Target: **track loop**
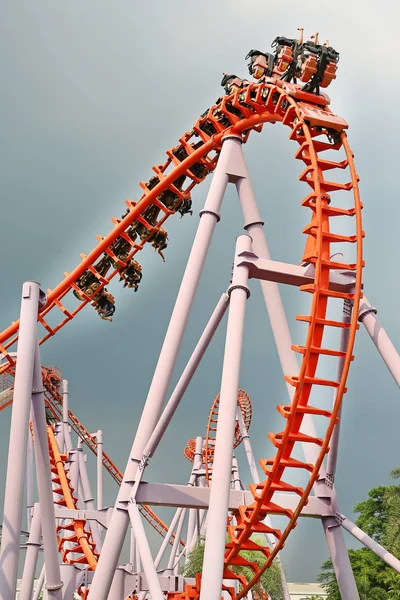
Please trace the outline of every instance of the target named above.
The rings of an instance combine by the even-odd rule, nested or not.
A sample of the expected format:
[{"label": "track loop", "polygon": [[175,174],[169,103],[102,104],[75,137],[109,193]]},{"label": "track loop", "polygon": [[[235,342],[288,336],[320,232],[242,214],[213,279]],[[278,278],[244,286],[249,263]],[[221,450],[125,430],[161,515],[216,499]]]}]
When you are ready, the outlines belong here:
[{"label": "track loop", "polygon": [[[248,583],[243,583],[239,594],[230,593],[237,600],[242,599],[270,565],[292,530],[318,476],[346,389],[345,385],[350,364],[354,357],[352,353],[357,325],[358,308],[361,295],[362,251],[361,205],[358,189],[358,179],[344,130],[345,122],[331,114],[329,109],[294,103],[292,98],[284,94],[282,89],[270,88],[265,107],[291,128],[290,138],[300,144],[295,158],[304,162],[305,167],[299,178],[312,189],[301,204],[312,212],[310,222],[303,230],[307,237],[302,263],[310,265],[314,271],[314,283],[299,288],[311,295],[311,307],[309,315],[301,315],[297,318],[308,325],[305,343],[292,348],[302,359],[299,373],[286,374],[285,379],[293,388],[293,398],[290,406],[277,406],[286,423],[283,431],[268,435],[276,449],[275,457],[259,461],[267,478],[260,484],[249,486],[255,501],[248,506],[240,507],[234,516],[237,524],[228,526],[228,542],[226,546],[224,578],[238,579],[231,568],[238,564],[246,564],[254,574]],[[274,549],[259,546],[251,539],[252,533],[266,533],[262,520],[270,513],[278,513],[287,518],[288,523],[282,531],[266,528],[278,539]],[[305,414],[311,414],[325,419],[324,435],[320,438],[308,436],[301,432],[301,425]],[[349,328],[349,340],[345,351],[323,346],[323,339],[331,339],[328,331],[344,327]],[[338,300],[353,304],[353,311],[350,325],[328,317],[328,311]],[[315,463],[309,464],[292,458],[293,451],[297,443],[312,444],[319,449]],[[321,355],[332,363],[330,368],[334,373],[337,359],[344,361],[340,380],[328,379],[318,374],[317,369]],[[347,292],[332,291],[330,284],[331,273],[346,274],[353,277],[354,287]],[[299,499],[296,510],[290,511],[279,507],[273,498],[276,491],[295,494]],[[302,469],[309,479],[304,489],[290,484],[283,479],[285,469]],[[354,261],[346,263],[331,260],[331,246],[340,243],[346,255],[353,253],[350,247],[355,246]],[[335,393],[332,411],[318,406],[320,395],[317,390],[330,386]],[[355,234],[347,235],[336,233],[330,221],[338,217],[348,219]],[[244,550],[258,551],[266,558],[261,569],[256,563],[248,564],[239,553]],[[325,151],[345,153],[345,159],[336,160],[324,159]],[[338,173],[348,172],[348,182],[340,183]],[[348,208],[349,200],[343,198],[343,193],[349,193],[353,205]],[[246,104],[251,105],[251,92],[246,90]],[[170,600],[184,598],[179,595],[170,595]],[[192,587],[193,598],[199,598]],[[273,121],[271,113],[265,120]],[[313,404],[308,403],[312,394]],[[334,201],[337,192],[338,202]],[[344,200],[348,205],[341,205]]]},{"label": "track loop", "polygon": [[[202,461],[205,465],[206,481],[206,485],[209,486],[212,478],[212,466],[214,455],[215,440],[218,417],[220,394],[218,394],[215,399],[210,410],[207,426],[206,435],[202,453]],[[252,407],[250,399],[248,395],[245,391],[240,389],[238,392],[238,407],[240,407],[244,424],[247,432],[251,424],[252,412]],[[190,462],[194,462],[196,441],[192,439],[187,441],[187,445],[184,451],[184,455]],[[235,436],[234,449],[241,443],[242,439],[239,423],[237,421],[235,431]]]}]

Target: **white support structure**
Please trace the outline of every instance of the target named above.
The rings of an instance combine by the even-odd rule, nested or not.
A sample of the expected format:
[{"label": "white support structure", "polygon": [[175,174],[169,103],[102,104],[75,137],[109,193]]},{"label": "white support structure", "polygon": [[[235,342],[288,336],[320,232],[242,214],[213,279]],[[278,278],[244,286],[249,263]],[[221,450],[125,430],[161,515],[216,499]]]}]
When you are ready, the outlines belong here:
[{"label": "white support structure", "polygon": [[[23,285],[20,325],[0,558],[0,600],[15,600],[25,476],[27,484],[27,517],[29,533],[20,600],[37,600],[43,587],[46,600],[70,600],[78,588],[90,586],[89,600],[124,600],[135,591],[140,600],[163,600],[169,592],[184,593],[184,584],[194,585],[195,579],[181,576],[179,569],[204,531],[205,541],[200,600],[219,600],[228,597],[221,587],[232,585],[239,591],[239,582],[223,579],[227,564],[238,548],[226,559],[227,516],[237,525],[239,507],[254,505],[255,495],[243,488],[234,448],[238,425],[252,480],[259,485],[260,479],[250,440],[238,402],[238,394],[246,304],[250,295],[249,280],[259,279],[281,366],[285,375],[298,376],[299,368],[278,285],[304,286],[318,280],[312,264],[293,265],[272,260],[243,155],[241,136],[230,134],[221,141],[221,151],[165,338],[128,459],[124,476],[114,507],[108,509],[103,507],[103,431],[91,435],[97,441],[97,504],[92,494],[81,442],[73,449],[69,426],[68,381],[62,380],[62,423],[57,423],[56,438],[61,454],[68,453],[65,477],[59,466],[66,458],[57,459],[58,476],[52,477],[48,437],[39,349],[36,331],[39,305],[45,300],[37,283],[28,282]],[[144,475],[210,343],[229,307],[214,452],[207,465],[203,464],[203,437],[196,437],[193,468],[187,485],[148,483]],[[235,185],[243,214],[246,234],[237,237],[231,285],[221,296],[169,399],[165,402],[179,351],[228,183]],[[342,532],[347,531],[400,574],[400,561],[372,539],[341,513],[334,485],[338,456],[341,416],[340,409],[332,434],[326,463],[322,464],[311,495],[299,514],[301,518],[318,519],[322,525],[335,571],[342,600],[360,600]],[[101,554],[96,568],[87,569],[68,564],[60,565],[55,525],[71,521],[85,522],[92,535],[85,543],[86,559],[94,549]],[[400,388],[400,357],[376,316],[376,311],[364,296],[358,315]],[[139,507],[145,505],[177,508],[154,560]],[[300,504],[290,485],[282,484],[281,488],[271,488],[272,506],[265,495],[257,499],[259,511],[249,523],[270,511],[263,523],[271,529],[270,515],[294,514]],[[339,352],[326,351],[338,358],[336,382],[341,380],[351,331],[353,301],[344,302],[343,321],[334,323],[341,328]],[[354,274],[336,268],[338,263],[328,263],[330,270],[326,277],[326,287],[335,292],[353,293]],[[63,539],[61,545],[77,556],[84,532]],[[129,525],[131,529],[129,565],[117,565]],[[54,495],[61,497],[60,480],[81,500],[76,506],[71,499],[54,504]],[[312,414],[302,416],[300,433],[317,438]],[[320,450],[308,442],[303,444],[306,463],[316,465]],[[41,548],[46,560],[34,592],[34,577]],[[278,554],[284,600],[291,600],[282,564]],[[34,505],[33,472],[33,450],[37,475],[39,502]],[[275,537],[268,532],[265,543],[278,550]],[[211,488],[205,485],[206,466],[212,468]],[[288,400],[293,401],[294,387],[287,383]],[[180,541],[187,520],[186,548]],[[28,434],[31,418],[34,443]],[[320,347],[309,350],[314,353],[327,352]],[[288,466],[306,466],[302,463],[287,462]],[[322,381],[310,377],[306,384]],[[100,532],[107,531],[103,544]],[[246,600],[254,600],[250,590]],[[171,545],[169,558],[163,558]]]}]

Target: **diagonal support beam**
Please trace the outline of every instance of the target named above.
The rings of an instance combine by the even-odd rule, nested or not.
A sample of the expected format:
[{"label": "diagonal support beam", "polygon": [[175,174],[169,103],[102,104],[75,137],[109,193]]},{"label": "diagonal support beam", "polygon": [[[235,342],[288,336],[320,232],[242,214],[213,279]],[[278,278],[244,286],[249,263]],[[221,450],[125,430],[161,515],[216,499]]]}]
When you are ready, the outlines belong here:
[{"label": "diagonal support beam", "polygon": [[370,304],[364,295],[359,312],[359,320],[364,326],[389,370],[389,371],[399,387],[400,387],[400,357],[397,351],[385,330],[377,317],[377,309]]}]

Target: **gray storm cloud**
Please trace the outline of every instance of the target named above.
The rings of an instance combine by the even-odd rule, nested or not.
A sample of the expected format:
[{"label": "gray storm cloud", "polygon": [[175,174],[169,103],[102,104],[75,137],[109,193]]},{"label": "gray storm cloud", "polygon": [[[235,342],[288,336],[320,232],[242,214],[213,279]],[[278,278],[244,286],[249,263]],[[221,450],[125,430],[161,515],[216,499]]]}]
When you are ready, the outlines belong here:
[{"label": "gray storm cloud", "polygon": [[[163,161],[164,154],[220,94],[221,72],[228,71],[246,77],[245,55],[251,47],[267,50],[276,35],[294,36],[299,25],[328,39],[341,53],[337,80],[329,88],[333,109],[350,121],[349,137],[360,176],[364,208],[366,292],[399,348],[400,328],[398,321],[398,226],[400,214],[397,179],[399,125],[395,115],[399,90],[394,9],[388,1],[368,7],[360,1],[335,3],[331,8],[315,1],[267,3],[250,0],[191,3],[178,0],[145,2],[91,0],[62,2],[39,0],[33,3],[5,0],[2,5],[0,44],[2,84],[1,115],[1,328],[17,318],[22,280],[38,279],[44,289],[52,287],[77,264],[81,252],[89,252],[96,242],[95,235],[110,231],[110,217],[123,214],[125,198],[138,199],[138,182],[149,180],[152,165]],[[119,467],[124,467],[198,220],[209,182],[194,192],[194,217],[172,218],[167,227],[170,238],[165,264],[147,249],[143,255],[144,275],[139,294],[111,285],[118,304],[113,324],[101,321],[89,308],[42,349],[43,364],[56,364],[70,381],[71,406],[89,430],[104,429],[105,447]],[[388,482],[388,471],[398,465],[397,421],[400,411],[397,390],[366,335],[361,330],[345,402],[337,485],[342,511],[352,517],[352,506],[363,499],[370,487]],[[295,149],[283,127],[271,126],[250,140],[244,150],[274,258],[299,263],[304,242],[300,225],[305,220],[300,204],[305,189],[297,181],[299,167],[292,159]],[[241,384],[252,398],[255,416],[250,432],[257,457],[268,457],[272,451],[266,435],[283,427],[275,406],[287,398],[260,292],[255,289],[247,315]],[[219,388],[225,327],[218,333],[177,414],[148,474],[155,481],[187,482],[190,467],[182,452],[188,438],[203,434],[210,405]],[[227,196],[177,366],[175,380],[215,304],[228,282],[236,237],[243,225],[234,193]],[[289,580],[314,580],[327,551],[318,523],[300,523],[283,553]],[[303,330],[295,324],[303,299],[296,293],[284,291],[294,341],[302,343]],[[10,410],[0,418],[0,455],[6,456]],[[106,491],[106,501],[112,504],[117,490],[109,480]],[[0,480],[5,478],[5,460],[0,463]],[[242,460],[243,478],[249,480]]]}]

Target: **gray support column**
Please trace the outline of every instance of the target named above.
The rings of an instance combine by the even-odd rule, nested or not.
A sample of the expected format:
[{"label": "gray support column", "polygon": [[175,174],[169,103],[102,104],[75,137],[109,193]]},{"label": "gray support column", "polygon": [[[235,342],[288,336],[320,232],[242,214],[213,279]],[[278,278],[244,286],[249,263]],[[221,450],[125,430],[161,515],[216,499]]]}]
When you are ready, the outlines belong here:
[{"label": "gray support column", "polygon": [[211,485],[202,579],[200,600],[220,600],[223,575],[227,517],[228,513],[232,455],[236,420],[237,392],[239,385],[239,380],[246,301],[249,295],[248,282],[248,268],[244,266],[238,266],[238,255],[251,249],[251,237],[242,235],[237,238],[232,284],[229,289],[230,300],[223,367],[213,469],[213,475]]},{"label": "gray support column", "polygon": [[46,579],[46,588],[49,600],[62,600],[62,595],[61,589],[63,585],[60,574],[59,558],[56,534],[56,526],[50,463],[44,400],[41,364],[40,361],[39,346],[37,343],[36,347],[33,376],[32,405],[33,429],[36,470],[41,519]]},{"label": "gray support column", "polygon": [[7,471],[5,490],[4,509],[0,558],[0,588],[2,592],[2,600],[15,600],[16,593],[20,538],[28,437],[35,350],[37,343],[37,329],[36,325],[39,305],[39,284],[35,282],[24,282],[22,292],[19,335],[11,423]]},{"label": "gray support column", "polygon": [[116,503],[104,542],[102,551],[89,594],[90,600],[106,600],[125,537],[129,520],[126,509],[136,472],[144,449],[159,419],[187,322],[189,316],[214,230],[219,218],[219,212],[231,172],[230,163],[240,147],[239,138],[227,138],[223,144],[217,166],[215,170],[205,205],[201,215],[198,228],[181,285],[146,401]]}]

